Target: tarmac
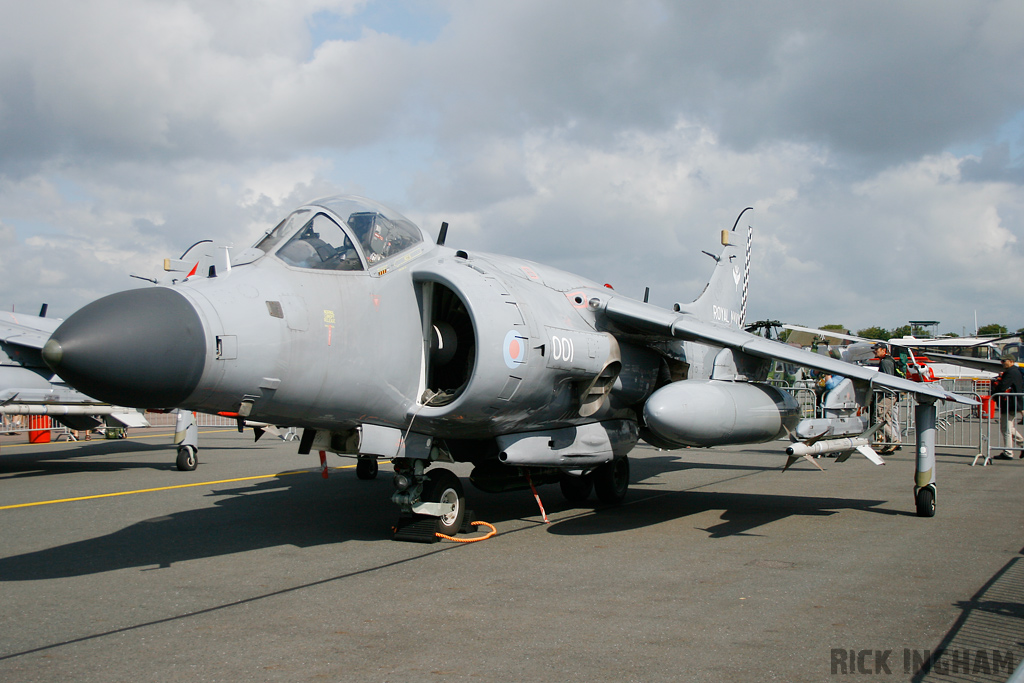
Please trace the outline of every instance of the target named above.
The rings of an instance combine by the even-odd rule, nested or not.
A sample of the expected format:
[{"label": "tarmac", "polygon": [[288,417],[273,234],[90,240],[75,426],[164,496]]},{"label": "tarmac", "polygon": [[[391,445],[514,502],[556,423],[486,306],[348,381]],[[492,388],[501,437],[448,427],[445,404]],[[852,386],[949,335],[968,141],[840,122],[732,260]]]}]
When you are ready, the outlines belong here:
[{"label": "tarmac", "polygon": [[387,463],[372,482],[356,479],[353,460],[331,456],[329,478],[322,479],[316,456],[297,456],[297,444],[227,429],[201,430],[198,470],[177,472],[169,429],[132,430],[128,439],[28,446],[23,437],[0,436],[0,681],[752,681],[833,681],[848,675],[879,681],[1006,681],[1024,656],[1024,460],[970,467],[974,452],[939,449],[936,517],[916,518],[912,494],[914,461],[909,445],[878,467],[857,456],[842,464],[822,457],[823,473],[804,461],[783,473],[783,444],[663,452],[643,445],[631,454],[631,489],[622,506],[572,506],[550,485],[537,488],[550,523],[529,490],[488,495],[471,487],[466,465],[452,466],[466,487],[473,518],[494,524],[498,535],[482,542],[421,544],[390,540],[396,515]]}]

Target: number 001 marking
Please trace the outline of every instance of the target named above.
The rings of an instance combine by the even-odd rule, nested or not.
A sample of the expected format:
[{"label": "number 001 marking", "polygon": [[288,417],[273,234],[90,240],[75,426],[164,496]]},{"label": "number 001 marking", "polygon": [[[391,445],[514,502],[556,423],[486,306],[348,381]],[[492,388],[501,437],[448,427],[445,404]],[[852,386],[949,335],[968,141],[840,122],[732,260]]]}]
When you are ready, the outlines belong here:
[{"label": "number 001 marking", "polygon": [[563,360],[568,362],[572,362],[574,358],[574,345],[572,340],[568,338],[552,336],[552,352],[554,360]]}]

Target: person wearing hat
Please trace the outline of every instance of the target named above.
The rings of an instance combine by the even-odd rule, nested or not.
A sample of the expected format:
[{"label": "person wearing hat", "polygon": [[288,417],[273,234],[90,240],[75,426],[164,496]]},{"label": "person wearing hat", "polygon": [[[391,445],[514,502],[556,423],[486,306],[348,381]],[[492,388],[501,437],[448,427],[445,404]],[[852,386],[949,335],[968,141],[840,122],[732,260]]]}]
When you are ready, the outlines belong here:
[{"label": "person wearing hat", "polygon": [[[881,440],[885,444],[878,452],[884,455],[890,454],[901,448],[901,438],[897,415],[897,396],[887,391],[879,398],[876,407],[876,416],[880,416],[884,422],[881,432]],[[888,346],[880,342],[874,345],[875,356],[879,362],[878,368],[880,373],[896,375],[895,361],[888,352]]]},{"label": "person wearing hat", "polygon": [[[1016,429],[1015,424],[1021,408],[1022,396],[1024,392],[1024,376],[1016,363],[1016,359],[1012,354],[1006,353],[1001,356],[1003,371],[993,382],[991,386],[991,395],[997,403],[1000,416],[1000,432],[1002,436],[1004,450],[995,457],[1001,459],[1013,459],[1012,453],[1007,449],[1024,447],[1024,438]],[[1024,457],[1024,451],[1021,451],[1021,457]]]},{"label": "person wearing hat", "polygon": [[879,372],[891,375],[896,375],[896,368],[894,359],[888,352],[888,347],[885,343],[879,342],[872,347],[875,352],[875,356],[879,361]]}]

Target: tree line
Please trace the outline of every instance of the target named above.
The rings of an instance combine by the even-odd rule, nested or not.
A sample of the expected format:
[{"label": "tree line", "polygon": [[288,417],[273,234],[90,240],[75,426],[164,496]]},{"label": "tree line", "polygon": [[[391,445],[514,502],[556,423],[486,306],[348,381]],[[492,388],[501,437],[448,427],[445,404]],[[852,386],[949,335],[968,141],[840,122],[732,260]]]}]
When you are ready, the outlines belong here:
[{"label": "tree line", "polygon": [[[891,329],[875,326],[857,330],[854,335],[865,338],[886,340],[908,336],[927,337],[931,334],[919,327],[913,327],[908,324]],[[1006,326],[996,323],[991,323],[978,328],[976,336],[1004,336],[1010,333]],[[847,327],[837,324],[827,324],[819,327],[819,329],[840,332],[847,332]],[[947,332],[941,336],[960,337],[955,332]],[[1024,328],[1016,330],[1016,334],[1024,335]]]}]

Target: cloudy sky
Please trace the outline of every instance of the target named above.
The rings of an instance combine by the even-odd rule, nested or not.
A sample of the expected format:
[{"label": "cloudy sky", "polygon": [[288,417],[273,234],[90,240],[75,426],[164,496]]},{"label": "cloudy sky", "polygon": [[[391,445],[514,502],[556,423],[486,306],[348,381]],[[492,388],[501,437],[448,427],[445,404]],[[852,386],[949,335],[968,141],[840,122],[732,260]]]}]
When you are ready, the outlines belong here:
[{"label": "cloudy sky", "polygon": [[244,248],[304,200],[351,192],[390,204],[434,234],[442,220],[450,222],[449,246],[517,255],[572,270],[639,298],[650,285],[654,304],[692,300],[702,288],[720,232],[748,205],[743,222],[756,230],[750,316],[800,323],[895,327],[911,319],[942,320],[941,331],[970,332],[977,321],[1024,328],[1024,4],[1017,0],[985,2],[747,2],[483,0],[43,0],[0,3],[0,307],[33,313],[44,300],[62,318],[98,296],[142,284],[128,273],[149,274],[204,237]]}]

